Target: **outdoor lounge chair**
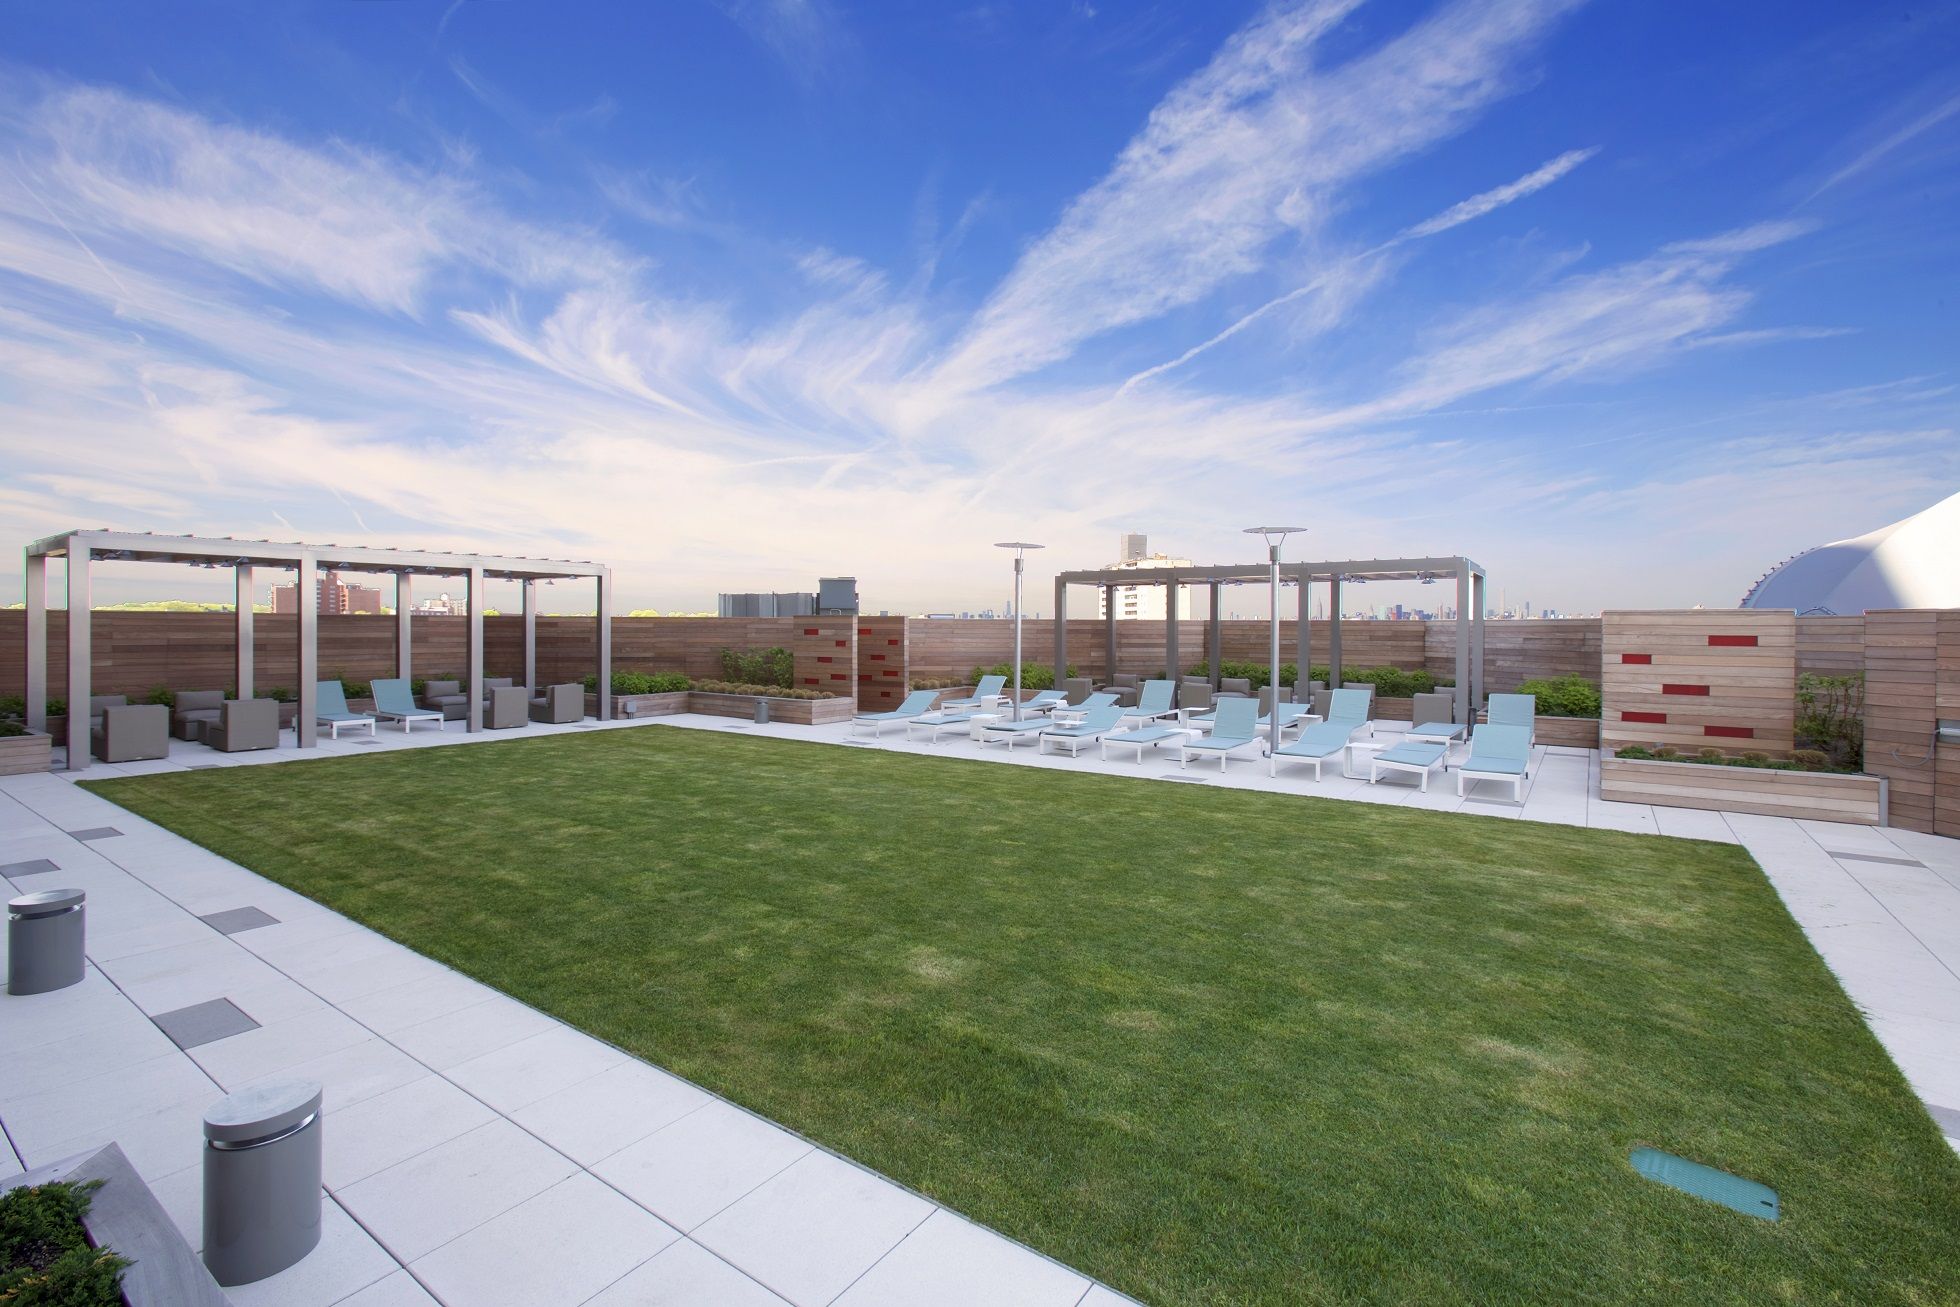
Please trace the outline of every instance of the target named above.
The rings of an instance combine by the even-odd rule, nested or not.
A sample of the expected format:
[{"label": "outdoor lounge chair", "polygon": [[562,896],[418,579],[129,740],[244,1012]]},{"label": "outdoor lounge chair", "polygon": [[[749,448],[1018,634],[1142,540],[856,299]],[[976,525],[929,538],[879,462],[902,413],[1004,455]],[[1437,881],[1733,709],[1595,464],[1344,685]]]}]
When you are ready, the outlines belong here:
[{"label": "outdoor lounge chair", "polygon": [[463,692],[461,681],[452,679],[432,679],[425,681],[420,706],[425,709],[438,712],[444,720],[464,720],[468,714],[468,695]]},{"label": "outdoor lounge chair", "polygon": [[1413,773],[1419,777],[1420,788],[1425,794],[1430,773],[1444,766],[1448,745],[1441,743],[1405,740],[1374,755],[1370,771],[1370,784],[1378,782],[1384,770]]},{"label": "outdoor lounge chair", "polygon": [[[1289,730],[1308,725],[1314,719],[1308,705],[1282,702],[1278,706],[1280,728],[1283,736]],[[1258,725],[1261,730],[1270,733],[1272,718],[1270,713],[1262,711],[1258,719]]]},{"label": "outdoor lounge chair", "polygon": [[187,741],[201,740],[203,732],[203,723],[217,724],[226,699],[224,690],[188,690],[176,692],[171,712],[171,732],[175,738]]},{"label": "outdoor lounge chair", "polygon": [[1049,743],[1067,747],[1071,757],[1079,756],[1080,749],[1089,742],[1099,740],[1118,726],[1123,714],[1123,706],[1113,703],[1096,706],[1081,720],[1072,724],[1052,726],[1036,734],[1038,753],[1047,753]]},{"label": "outdoor lounge chair", "polygon": [[1138,703],[1141,687],[1141,679],[1137,674],[1119,673],[1112,675],[1108,683],[1099,688],[1103,690],[1115,694],[1117,702],[1123,706],[1134,706]]},{"label": "outdoor lounge chair", "polygon": [[1059,729],[1047,716],[1037,715],[1016,720],[1003,715],[998,720],[981,726],[979,738],[982,743],[1005,743],[1010,750],[1021,740],[1034,740],[1044,731]]},{"label": "outdoor lounge chair", "polygon": [[316,682],[316,725],[328,727],[331,739],[337,739],[339,728],[351,726],[365,726],[371,736],[375,733],[376,719],[372,714],[351,712],[348,708],[342,682],[338,680]]},{"label": "outdoor lounge chair", "polygon": [[529,725],[529,692],[523,688],[509,683],[490,687],[484,703],[482,725],[485,730],[520,728]]},{"label": "outdoor lounge chair", "polygon": [[1137,702],[1125,710],[1124,717],[1149,721],[1158,721],[1165,718],[1176,718],[1177,712],[1174,702],[1177,686],[1169,679],[1154,679],[1144,682]]},{"label": "outdoor lounge chair", "polygon": [[1065,723],[1077,722],[1085,719],[1088,715],[1106,707],[1117,706],[1117,695],[1112,692],[1101,691],[1090,694],[1082,703],[1059,706],[1050,711],[1052,718],[1058,722]]},{"label": "outdoor lounge chair", "polygon": [[167,758],[169,750],[170,709],[160,704],[106,706],[99,723],[91,729],[91,751],[98,760],[111,763]]},{"label": "outdoor lounge chair", "polygon": [[[1527,777],[1532,735],[1527,727],[1497,723],[1486,723],[1477,725],[1471,737],[1470,755],[1458,769],[1458,795],[1467,797],[1467,787],[1472,781],[1487,780],[1510,783],[1513,801],[1522,804],[1522,787]],[[1491,696],[1498,697],[1531,697],[1527,696]]]},{"label": "outdoor lounge chair", "polygon": [[1141,765],[1145,749],[1185,737],[1189,733],[1183,728],[1154,722],[1132,729],[1104,734],[1100,740],[1101,758],[1107,762],[1110,745],[1135,747],[1135,760]]},{"label": "outdoor lounge chair", "polygon": [[529,708],[531,721],[549,724],[569,724],[582,721],[585,715],[584,692],[581,683],[571,682],[544,687],[541,693],[531,698]]},{"label": "outdoor lounge chair", "polygon": [[1365,715],[1369,705],[1369,696],[1361,690],[1326,691],[1326,720],[1308,725],[1297,740],[1282,745],[1274,756],[1278,761],[1308,763],[1314,767],[1316,783],[1320,780],[1325,761],[1342,753],[1360,730],[1369,724]]},{"label": "outdoor lounge chair", "polygon": [[936,743],[942,730],[949,729],[967,729],[979,713],[972,711],[947,711],[943,709],[906,719],[905,724],[906,737],[909,742],[915,729],[927,730],[929,743]]},{"label": "outdoor lounge chair", "polygon": [[980,710],[995,706],[997,702],[1004,702],[1006,697],[1002,692],[1007,680],[1006,676],[995,674],[981,677],[975,688],[975,692],[971,698],[949,701],[939,706],[945,711]]},{"label": "outdoor lounge chair", "polygon": [[930,689],[911,691],[896,709],[881,712],[857,714],[853,719],[850,733],[855,733],[861,728],[866,728],[874,737],[879,734],[884,726],[905,721],[923,715],[931,710],[940,691]]},{"label": "outdoor lounge chair", "polygon": [[200,728],[200,740],[211,748],[228,753],[277,748],[279,740],[279,704],[270,698],[223,701],[217,719]]},{"label": "outdoor lounge chair", "polygon": [[1024,714],[1030,712],[1045,714],[1066,703],[1066,695],[1060,690],[1042,690],[1021,704],[1021,710]]},{"label": "outdoor lounge chair", "polygon": [[1240,748],[1257,745],[1260,741],[1257,725],[1258,706],[1256,701],[1249,697],[1224,699],[1218,702],[1209,738],[1198,739],[1188,736],[1178,743],[1180,767],[1185,767],[1193,752],[1202,756],[1215,755],[1219,758],[1221,774],[1225,769],[1227,760],[1232,752]]},{"label": "outdoor lounge chair", "polygon": [[1417,693],[1412,698],[1412,726],[1405,736],[1406,741],[1442,744],[1446,747],[1466,738],[1468,727],[1454,720],[1454,694],[1445,692]]},{"label": "outdoor lounge chair", "polygon": [[399,721],[405,733],[409,732],[416,721],[434,721],[437,730],[441,730],[445,717],[445,711],[419,707],[414,703],[409,680],[393,678],[371,681],[376,713],[379,718]]},{"label": "outdoor lounge chair", "polygon": [[1535,742],[1535,695],[1525,694],[1490,694],[1487,700],[1486,720],[1489,724],[1518,726],[1525,729],[1528,743]]}]

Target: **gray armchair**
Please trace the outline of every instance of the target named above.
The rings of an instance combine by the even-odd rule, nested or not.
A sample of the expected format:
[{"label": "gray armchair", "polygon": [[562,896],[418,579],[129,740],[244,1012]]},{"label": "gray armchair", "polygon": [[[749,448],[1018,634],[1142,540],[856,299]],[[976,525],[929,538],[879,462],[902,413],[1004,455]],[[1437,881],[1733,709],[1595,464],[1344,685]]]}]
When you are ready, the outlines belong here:
[{"label": "gray armchair", "polygon": [[1138,703],[1141,690],[1141,678],[1136,674],[1118,673],[1112,675],[1109,682],[1100,688],[1104,691],[1116,693],[1118,704],[1125,707],[1134,706]]},{"label": "gray armchair", "polygon": [[441,711],[445,721],[464,719],[468,714],[468,697],[463,691],[459,680],[426,680],[420,706],[433,711]]},{"label": "gray armchair", "polygon": [[1208,678],[1187,677],[1180,682],[1178,693],[1178,707],[1193,711],[1203,711],[1211,708],[1214,700],[1214,694]]},{"label": "gray armchair", "polygon": [[103,718],[106,708],[127,706],[127,698],[123,695],[108,695],[106,696],[91,696],[89,700],[89,708],[91,731],[100,729],[103,723]]},{"label": "gray armchair", "polygon": [[564,724],[581,721],[584,717],[583,686],[577,683],[566,683],[545,687],[541,694],[530,701],[531,720],[551,724]]},{"label": "gray armchair", "polygon": [[1453,691],[1418,693],[1413,696],[1413,710],[1412,721],[1413,725],[1434,724],[1446,724],[1455,722],[1455,696]]},{"label": "gray armchair", "polygon": [[98,760],[112,763],[166,758],[169,751],[170,709],[162,704],[126,705],[106,705],[99,723],[91,729],[91,751]]},{"label": "gray armchair", "polygon": [[1220,678],[1216,697],[1252,697],[1252,686],[1249,678]]},{"label": "gray armchair", "polygon": [[172,735],[179,740],[192,741],[203,739],[205,724],[217,725],[225,700],[223,690],[189,690],[177,692],[171,715]]},{"label": "gray armchair", "polygon": [[1096,691],[1092,678],[1082,677],[1070,677],[1063,680],[1060,686],[1070,704],[1080,704]]},{"label": "gray armchair", "polygon": [[530,697],[526,689],[507,684],[489,687],[483,725],[485,729],[501,729],[521,727],[528,724]]},{"label": "gray armchair", "polygon": [[202,727],[202,741],[216,750],[231,752],[277,748],[279,740],[279,703],[267,697],[223,702],[216,721]]},{"label": "gray armchair", "polygon": [[[484,698],[486,705],[490,702],[496,690],[503,688],[512,688],[514,684],[514,678],[506,677],[486,678],[484,685]],[[530,696],[528,687],[518,687],[523,689],[527,703]]]}]

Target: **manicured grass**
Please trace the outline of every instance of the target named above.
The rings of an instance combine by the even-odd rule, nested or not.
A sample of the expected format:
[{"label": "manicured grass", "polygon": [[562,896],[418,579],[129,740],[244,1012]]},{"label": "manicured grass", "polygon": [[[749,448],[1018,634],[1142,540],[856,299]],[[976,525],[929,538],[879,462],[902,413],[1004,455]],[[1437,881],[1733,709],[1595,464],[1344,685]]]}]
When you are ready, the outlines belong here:
[{"label": "manicured grass", "polygon": [[[99,793],[514,995],[709,1086],[1149,1302],[1950,1302],[1960,1299],[1960,1166],[1746,853],[1727,846],[661,728],[99,782]],[[1750,1219],[1638,1178],[1626,1157],[1645,1143],[1762,1181],[1781,1191],[1781,1222]]]}]

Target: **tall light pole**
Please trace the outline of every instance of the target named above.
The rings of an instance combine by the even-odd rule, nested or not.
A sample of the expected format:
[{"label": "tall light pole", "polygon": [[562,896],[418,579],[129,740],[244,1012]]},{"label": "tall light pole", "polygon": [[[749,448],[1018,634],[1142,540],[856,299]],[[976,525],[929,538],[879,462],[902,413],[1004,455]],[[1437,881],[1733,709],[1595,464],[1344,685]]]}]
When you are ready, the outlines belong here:
[{"label": "tall light pole", "polygon": [[[1025,542],[1001,542],[995,546],[1016,551],[1014,561],[1014,631],[1012,720],[1018,722],[1021,718],[1022,665],[1022,619],[1025,551],[1044,548],[1043,545]],[[1056,677],[1060,677],[1060,669],[1056,669]]]},{"label": "tall light pole", "polygon": [[1281,546],[1287,535],[1304,532],[1307,528],[1265,526],[1245,528],[1245,533],[1259,535],[1265,539],[1269,550],[1271,608],[1270,615],[1270,676],[1271,706],[1269,710],[1270,734],[1269,761],[1269,776],[1276,777],[1277,759],[1281,736],[1280,689],[1279,569]]}]

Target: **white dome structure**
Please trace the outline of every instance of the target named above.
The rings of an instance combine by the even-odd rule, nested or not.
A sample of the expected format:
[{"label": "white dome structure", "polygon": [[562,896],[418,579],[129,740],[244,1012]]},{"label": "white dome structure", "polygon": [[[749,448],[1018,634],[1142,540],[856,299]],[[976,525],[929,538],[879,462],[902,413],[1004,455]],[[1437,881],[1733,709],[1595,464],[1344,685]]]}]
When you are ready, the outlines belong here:
[{"label": "white dome structure", "polygon": [[1752,587],[1739,606],[1748,609],[1793,609],[1799,614],[1859,615],[1870,609],[1960,608],[1960,494],[1955,494],[1908,518],[1866,534],[1808,550],[1778,565]]}]

